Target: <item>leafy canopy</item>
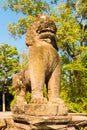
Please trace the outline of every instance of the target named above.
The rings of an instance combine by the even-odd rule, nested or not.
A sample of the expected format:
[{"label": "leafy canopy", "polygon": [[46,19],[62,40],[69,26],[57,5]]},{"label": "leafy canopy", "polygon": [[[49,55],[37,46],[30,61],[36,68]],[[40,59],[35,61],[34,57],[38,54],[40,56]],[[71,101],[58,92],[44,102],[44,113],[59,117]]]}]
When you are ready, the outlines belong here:
[{"label": "leafy canopy", "polygon": [[[0,46],[0,101],[3,99],[1,99],[2,97],[2,93],[5,92],[6,94],[5,93],[6,97],[6,110],[10,110],[10,102],[11,102],[13,98],[14,92],[12,88],[12,75],[18,71],[19,63],[19,57],[18,52],[16,48],[17,47],[13,47],[9,45],[6,43],[2,43]],[[0,103],[0,111],[2,107],[1,106],[2,106],[1,101]]]},{"label": "leafy canopy", "polygon": [[13,47],[5,43],[4,43],[0,45],[0,77],[6,76],[6,75],[10,77],[11,76],[13,76],[11,75],[17,71],[17,68],[19,64],[19,59],[18,52],[16,48],[17,47]]}]

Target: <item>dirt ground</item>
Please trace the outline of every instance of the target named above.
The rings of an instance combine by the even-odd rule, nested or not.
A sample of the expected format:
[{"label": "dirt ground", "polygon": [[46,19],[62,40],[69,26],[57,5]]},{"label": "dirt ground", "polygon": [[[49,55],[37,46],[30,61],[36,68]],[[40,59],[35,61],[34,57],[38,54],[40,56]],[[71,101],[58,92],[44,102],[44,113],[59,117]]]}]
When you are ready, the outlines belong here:
[{"label": "dirt ground", "polygon": [[6,118],[11,117],[12,119],[12,112],[11,111],[8,111],[4,112],[0,112],[0,118]]}]

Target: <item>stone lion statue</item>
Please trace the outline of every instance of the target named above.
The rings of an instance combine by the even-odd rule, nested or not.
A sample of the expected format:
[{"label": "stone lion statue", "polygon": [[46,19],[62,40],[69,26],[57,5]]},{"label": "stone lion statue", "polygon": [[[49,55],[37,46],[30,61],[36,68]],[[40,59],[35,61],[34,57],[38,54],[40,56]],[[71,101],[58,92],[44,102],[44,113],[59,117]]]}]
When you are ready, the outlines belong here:
[{"label": "stone lion statue", "polygon": [[[17,101],[22,94],[22,97],[23,99],[26,92],[26,89],[31,90],[31,102],[40,103],[53,102],[58,100],[60,89],[60,85],[61,69],[59,56],[57,50],[58,52],[58,48],[56,44],[56,33],[57,29],[55,23],[47,16],[43,14],[37,18],[29,27],[26,34],[26,45],[27,45],[29,50],[29,54],[28,56],[29,60],[27,68],[19,73],[13,76],[13,85],[16,91],[18,99],[17,98]],[[43,92],[44,84],[46,84],[48,96],[48,100],[44,97]],[[24,101],[25,103],[25,100]]]}]

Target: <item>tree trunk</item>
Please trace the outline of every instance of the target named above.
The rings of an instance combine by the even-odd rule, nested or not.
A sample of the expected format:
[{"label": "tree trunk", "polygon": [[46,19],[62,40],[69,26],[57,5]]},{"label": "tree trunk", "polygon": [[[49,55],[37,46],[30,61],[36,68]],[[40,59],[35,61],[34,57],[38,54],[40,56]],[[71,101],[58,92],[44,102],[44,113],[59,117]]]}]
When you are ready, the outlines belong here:
[{"label": "tree trunk", "polygon": [[5,111],[5,93],[3,91],[2,100],[2,109],[4,113]]}]

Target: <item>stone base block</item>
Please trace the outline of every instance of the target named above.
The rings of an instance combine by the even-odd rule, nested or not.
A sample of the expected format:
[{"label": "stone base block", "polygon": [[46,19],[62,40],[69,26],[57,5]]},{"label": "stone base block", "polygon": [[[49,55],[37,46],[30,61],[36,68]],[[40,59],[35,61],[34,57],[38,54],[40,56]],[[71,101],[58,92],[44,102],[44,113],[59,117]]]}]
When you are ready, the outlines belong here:
[{"label": "stone base block", "polygon": [[57,103],[53,104],[51,103],[43,104],[31,103],[20,106],[21,105],[17,106],[19,105],[15,105],[12,107],[12,111],[15,115],[16,113],[19,114],[17,113],[22,114],[24,113],[27,114],[31,116],[39,116],[37,115],[44,116],[46,115],[49,116],[63,115],[67,115],[68,113],[68,109],[66,105],[62,102],[61,104],[55,104]]},{"label": "stone base block", "polygon": [[58,105],[54,104],[55,105],[49,104],[50,105],[45,104],[41,105],[42,104],[28,104],[30,105],[26,105],[25,108],[25,113],[33,116],[34,114],[34,116],[37,115],[43,115],[41,116],[48,115],[57,115],[58,109]]},{"label": "stone base block", "polygon": [[44,116],[45,115],[49,116],[52,115],[50,116],[63,115],[67,115],[68,114],[68,110],[66,106],[62,105],[61,107],[57,104],[34,104],[32,103],[24,106],[26,107],[24,108],[25,110],[25,114],[28,114],[33,116],[34,114],[34,116],[39,115]]}]

